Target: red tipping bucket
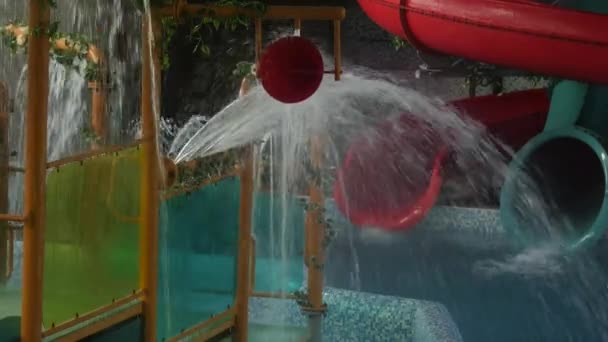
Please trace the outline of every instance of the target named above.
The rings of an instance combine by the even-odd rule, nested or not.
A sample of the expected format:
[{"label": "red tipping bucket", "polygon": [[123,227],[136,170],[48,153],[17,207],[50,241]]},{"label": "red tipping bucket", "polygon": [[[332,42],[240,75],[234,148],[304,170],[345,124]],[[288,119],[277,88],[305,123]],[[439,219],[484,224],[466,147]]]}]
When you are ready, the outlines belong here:
[{"label": "red tipping bucket", "polygon": [[289,36],[278,40],[270,44],[262,55],[259,65],[258,75],[264,88],[270,96],[283,103],[297,103],[305,100],[314,94],[319,87],[323,77],[324,69],[322,57],[316,46],[309,40],[301,37]]},{"label": "red tipping bucket", "polygon": [[339,210],[355,225],[395,231],[411,228],[421,220],[434,205],[439,194],[442,183],[441,168],[447,149],[438,136],[429,125],[409,114],[404,114],[396,120],[387,121],[368,135],[362,137],[350,146],[345,159],[338,173],[334,188],[334,199]]}]

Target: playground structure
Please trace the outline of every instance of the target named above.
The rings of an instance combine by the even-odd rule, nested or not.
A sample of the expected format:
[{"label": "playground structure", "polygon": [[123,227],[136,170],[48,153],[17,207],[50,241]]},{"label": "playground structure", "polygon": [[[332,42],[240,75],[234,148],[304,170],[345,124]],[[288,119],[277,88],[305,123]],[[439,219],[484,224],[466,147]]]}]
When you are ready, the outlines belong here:
[{"label": "playground structure", "polygon": [[[92,152],[52,162],[46,160],[46,119],[47,106],[49,43],[45,37],[32,35],[28,37],[28,103],[26,117],[26,161],[23,170],[9,167],[6,134],[9,109],[7,93],[0,84],[0,187],[7,182],[8,172],[25,172],[25,207],[22,215],[7,215],[4,197],[0,198],[0,220],[23,224],[24,244],[21,337],[22,341],[39,341],[44,338],[70,341],[88,338],[115,338],[125,330],[132,332],[144,327],[143,340],[153,342],[165,337],[168,341],[205,340],[231,335],[238,341],[248,340],[249,297],[272,297],[298,299],[303,303],[302,311],[309,319],[309,335],[314,339],[320,330],[320,319],[326,308],[323,298],[323,226],[319,224],[319,211],[306,211],[304,260],[308,273],[306,298],[295,298],[290,294],[254,291],[256,280],[256,241],[251,237],[253,190],[252,146],[243,147],[240,160],[222,174],[181,189],[169,189],[167,178],[180,177],[184,169],[177,175],[171,163],[156,154],[158,142],[155,114],[159,112],[160,84],[160,19],[165,16],[195,15],[212,11],[217,16],[249,15],[255,19],[256,60],[262,55],[262,20],[292,20],[297,31],[304,20],[328,20],[334,24],[334,69],[330,71],[338,81],[341,75],[340,22],[345,17],[344,8],[271,6],[262,14],[238,8],[197,5],[175,0],[172,4],[153,8],[142,29],[142,138],[131,146],[103,146],[103,138],[96,141]],[[159,226],[166,225],[168,231],[178,235],[201,226],[201,221],[163,222],[161,200],[171,210],[182,210],[181,217],[195,217],[196,208],[184,208],[188,202],[187,196],[199,196],[193,203],[208,200],[237,203],[232,209],[239,212],[238,221],[230,225],[233,239],[223,247],[231,253],[228,259],[194,259],[189,262],[222,264],[226,274],[213,275],[224,279],[215,284],[225,297],[212,305],[205,315],[174,315],[184,327],[160,327],[159,311],[173,309],[160,301],[160,281],[170,276],[160,269]],[[495,129],[515,146],[524,146],[519,156],[525,164],[534,150],[554,138],[567,138],[583,142],[594,149],[596,155],[605,154],[603,145],[594,133],[603,134],[603,125],[595,121],[604,102],[603,87],[562,80],[553,90],[550,108],[544,91],[525,92],[511,96],[467,99],[451,104]],[[416,46],[496,63],[588,81],[606,82],[606,42],[599,38],[589,46],[581,69],[554,61],[531,66],[520,56],[513,63],[505,49],[489,56],[473,54],[471,44],[460,46],[461,40],[441,37],[433,27],[441,16],[426,18],[428,1],[410,1],[408,7],[382,2],[361,0],[362,7],[383,27],[412,41]],[[89,85],[92,90],[92,121],[96,136],[106,136],[104,78]],[[94,248],[87,241],[87,234],[107,235],[106,243],[89,252],[87,265],[71,265],[68,261],[77,253],[65,243],[76,236],[83,236],[77,249]],[[0,280],[11,274],[14,228],[0,227],[0,255]],[[419,222],[434,203],[441,184],[439,179],[416,205],[405,205],[396,216],[423,208],[412,220],[406,220],[408,228]],[[37,0],[31,0],[28,27],[48,27],[49,10]],[[598,220],[589,224],[593,239],[603,233],[605,202],[601,194],[592,198],[593,203],[600,202]],[[321,167],[322,136],[311,142],[313,167]],[[310,183],[308,201],[322,208],[325,202],[319,187]],[[549,9],[519,0],[512,6],[533,9],[532,16]],[[100,51],[90,46],[89,60],[103,68],[104,61]],[[219,183],[237,193],[237,198],[214,191],[210,185]],[[533,53],[552,53],[548,47],[518,37],[516,41],[539,47]],[[506,204],[512,200],[512,181],[508,180],[503,191]],[[603,24],[595,14],[581,14],[583,22]],[[529,128],[524,132],[504,124],[518,115],[522,118],[514,126]],[[86,192],[70,184],[70,180],[79,177],[85,185]],[[575,249],[592,238],[576,236],[572,245]],[[174,266],[195,255],[185,253],[169,263]],[[50,278],[47,272],[70,268],[62,277]],[[86,268],[99,270],[99,275],[90,279],[81,271]],[[80,202],[79,217],[70,217],[70,206]],[[594,166],[599,178],[606,179],[606,166]],[[179,280],[186,284],[208,275],[203,273]],[[422,28],[404,30],[404,23],[422,23]],[[502,120],[482,114],[503,110]],[[22,35],[26,27],[10,28],[16,36]],[[575,123],[587,127],[562,129],[562,125]],[[488,33],[468,32],[478,37],[495,38]],[[572,41],[564,39],[563,51],[570,51]],[[442,163],[438,162],[430,168],[438,176]],[[454,8],[468,8],[466,3],[453,1]],[[58,49],[70,49],[70,43],[64,39]],[[545,132],[531,140],[542,128],[546,116]],[[406,21],[401,19],[402,12],[414,16]],[[370,12],[370,5],[381,6],[377,12]],[[547,174],[560,168],[555,166],[544,170]],[[506,222],[513,216],[504,208]],[[506,46],[511,51],[518,54],[518,47]],[[107,285],[106,291],[96,291],[102,284]],[[104,283],[103,277],[109,276],[113,282]],[[514,161],[515,176],[520,161]],[[581,111],[587,115],[571,117]],[[588,29],[596,34],[606,31]],[[112,248],[118,240],[121,248]],[[178,301],[188,301],[188,297],[180,297]],[[558,10],[561,14],[570,15],[568,11]],[[451,7],[435,6],[446,11]],[[135,340],[143,336],[129,335]],[[556,188],[564,179],[558,178]],[[186,248],[181,244],[173,250]]]},{"label": "playground structure", "polygon": [[[46,122],[48,88],[49,40],[45,35],[28,35],[28,28],[35,27],[45,32],[49,25],[50,7],[37,0],[29,1],[29,21],[27,26],[10,26],[6,29],[27,46],[28,62],[25,166],[23,170],[8,169],[7,135],[3,133],[0,178],[0,185],[6,184],[9,172],[25,172],[25,202],[23,215],[6,214],[6,201],[0,200],[0,221],[23,224],[23,279],[20,335],[11,336],[26,341],[56,340],[69,341],[95,337],[111,338],[112,332],[130,324],[133,339],[179,341],[188,339],[207,340],[232,333],[237,341],[247,341],[249,296],[290,297],[283,293],[252,294],[252,273],[255,269],[254,241],[251,236],[252,204],[252,172],[251,147],[245,147],[240,161],[223,174],[178,191],[162,191],[163,179],[169,176],[162,170],[177,171],[175,167],[157,155],[157,131],[155,115],[159,111],[160,85],[160,20],[164,16],[196,15],[211,12],[220,17],[247,15],[255,19],[256,60],[262,52],[262,20],[293,20],[296,30],[304,20],[327,20],[334,24],[334,76],[339,81],[341,70],[340,43],[340,22],[345,16],[345,9],[336,7],[303,7],[271,6],[263,13],[236,8],[189,4],[184,1],[152,8],[150,17],[144,16],[142,43],[142,138],[131,146],[104,146],[106,103],[104,77],[88,85],[92,91],[92,127],[98,137],[91,152],[50,162],[46,158],[47,143]],[[233,178],[239,182],[238,229],[233,261],[235,289],[221,311],[212,311],[192,322],[192,327],[181,327],[176,331],[158,331],[159,289],[159,212],[160,202],[183,198],[188,193],[195,193],[210,184]],[[325,308],[322,297],[322,268],[309,266],[308,291],[302,310],[318,328]],[[322,263],[323,228],[314,212],[306,217],[306,257],[314,257],[317,263]],[[79,273],[85,267],[93,267],[103,273],[111,262],[125,277],[104,282],[109,288],[103,290]],[[2,276],[9,275],[12,266],[13,229],[8,226],[0,226]],[[119,256],[120,250],[109,251],[110,245],[86,246],[87,234],[106,234],[122,241],[122,251],[132,252]],[[0,87],[0,127],[4,133],[8,130],[8,95],[5,87]],[[72,200],[88,202],[85,206],[91,206],[81,218],[70,218],[69,208],[59,203]],[[70,264],[69,248],[81,248],[90,259],[86,265]],[[103,68],[103,56],[97,48],[90,46],[86,59]],[[56,40],[54,48],[64,50],[77,49],[68,38]],[[73,177],[83,177],[89,197],[76,186],[68,185]],[[309,201],[324,205],[320,191],[311,185]],[[65,279],[47,275],[56,267],[66,268]],[[96,206],[99,195],[106,195],[105,208]],[[72,294],[56,292],[62,286]],[[68,197],[59,201],[58,190]],[[143,326],[143,336],[138,336],[139,326]],[[88,298],[74,301],[78,294]],[[86,232],[79,229],[83,225],[88,225]],[[72,236],[85,233],[84,239]],[[318,154],[314,162],[321,163]],[[210,314],[212,318],[202,321]]]}]

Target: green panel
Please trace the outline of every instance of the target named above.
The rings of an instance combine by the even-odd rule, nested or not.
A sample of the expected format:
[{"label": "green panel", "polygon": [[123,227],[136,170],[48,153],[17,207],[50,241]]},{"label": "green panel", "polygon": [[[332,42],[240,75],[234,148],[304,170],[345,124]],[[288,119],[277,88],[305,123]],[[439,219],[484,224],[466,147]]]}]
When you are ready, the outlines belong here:
[{"label": "green panel", "polygon": [[97,157],[81,162],[71,163],[49,173],[47,180],[47,225],[45,239],[44,288],[43,303],[43,319],[45,327],[72,319],[76,313],[84,313],[108,304],[114,299],[125,296],[138,287],[138,232],[140,168],[140,153],[137,148],[119,153]]},{"label": "green panel", "polygon": [[160,216],[161,220],[159,290],[159,340],[176,335],[182,330],[225,311],[229,306],[233,305],[236,289],[236,270],[238,246],[240,190],[240,182],[238,178],[228,178],[191,193],[166,200],[161,208]]}]

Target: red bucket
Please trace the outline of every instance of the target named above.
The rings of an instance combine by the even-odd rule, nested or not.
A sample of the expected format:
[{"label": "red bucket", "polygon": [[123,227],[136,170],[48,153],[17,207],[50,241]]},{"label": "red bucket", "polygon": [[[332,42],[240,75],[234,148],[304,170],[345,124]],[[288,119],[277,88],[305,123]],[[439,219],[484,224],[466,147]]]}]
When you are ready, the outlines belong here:
[{"label": "red bucket", "polygon": [[278,40],[268,45],[260,60],[258,68],[258,75],[264,88],[270,96],[283,103],[296,103],[306,100],[316,92],[320,85],[323,78],[324,70],[323,59],[317,47],[310,40],[295,36],[290,36]]}]

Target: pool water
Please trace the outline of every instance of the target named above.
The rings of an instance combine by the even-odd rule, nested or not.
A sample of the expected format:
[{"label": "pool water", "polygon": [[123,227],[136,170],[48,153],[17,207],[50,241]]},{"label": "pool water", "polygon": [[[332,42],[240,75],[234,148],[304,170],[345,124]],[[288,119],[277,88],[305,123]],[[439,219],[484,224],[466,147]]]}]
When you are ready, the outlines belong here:
[{"label": "pool water", "polygon": [[446,307],[465,341],[477,342],[494,341],[498,342],[529,341],[608,341],[608,317],[604,310],[608,305],[606,268],[608,255],[601,246],[588,254],[565,260],[558,258],[545,260],[542,253],[528,255],[527,263],[504,262],[517,254],[502,233],[498,224],[498,212],[491,210],[456,208],[436,208],[428,219],[413,231],[377,240],[356,230],[349,238],[346,233],[335,241],[329,253],[326,273],[328,286],[437,302]]}]

